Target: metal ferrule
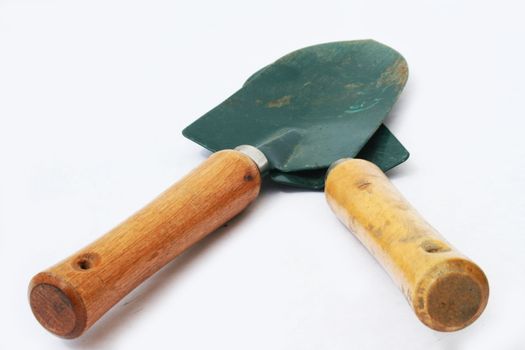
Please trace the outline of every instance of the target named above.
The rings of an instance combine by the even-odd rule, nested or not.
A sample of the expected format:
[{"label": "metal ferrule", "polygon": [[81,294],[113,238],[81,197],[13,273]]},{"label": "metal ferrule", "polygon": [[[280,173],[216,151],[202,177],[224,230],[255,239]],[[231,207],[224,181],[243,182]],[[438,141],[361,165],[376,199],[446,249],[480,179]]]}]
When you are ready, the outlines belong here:
[{"label": "metal ferrule", "polygon": [[246,155],[252,159],[252,160],[257,166],[261,175],[261,176],[265,174],[269,171],[269,164],[268,160],[264,154],[257,148],[253,146],[249,145],[240,145],[235,148],[235,150],[240,152]]}]

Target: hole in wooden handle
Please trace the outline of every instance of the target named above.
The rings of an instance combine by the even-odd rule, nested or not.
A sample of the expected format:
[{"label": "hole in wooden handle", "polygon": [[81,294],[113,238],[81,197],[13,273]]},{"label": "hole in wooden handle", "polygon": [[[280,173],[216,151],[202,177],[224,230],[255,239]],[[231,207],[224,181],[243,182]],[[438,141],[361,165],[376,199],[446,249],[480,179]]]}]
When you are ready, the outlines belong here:
[{"label": "hole in wooden handle", "polygon": [[94,253],[86,253],[77,257],[73,262],[73,268],[77,270],[84,271],[90,270],[96,266],[100,263],[100,257],[98,254]]},{"label": "hole in wooden handle", "polygon": [[436,253],[447,252],[451,250],[451,248],[445,245],[441,242],[439,241],[427,240],[422,243],[421,246],[427,253]]}]

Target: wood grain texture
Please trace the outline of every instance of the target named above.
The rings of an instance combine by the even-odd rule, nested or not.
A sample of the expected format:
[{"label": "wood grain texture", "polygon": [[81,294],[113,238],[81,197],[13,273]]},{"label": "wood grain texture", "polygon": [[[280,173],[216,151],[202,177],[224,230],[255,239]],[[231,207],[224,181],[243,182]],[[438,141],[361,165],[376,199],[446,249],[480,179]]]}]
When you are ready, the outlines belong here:
[{"label": "wood grain texture", "polygon": [[262,179],[256,165],[249,157],[239,152],[229,150],[215,153],[195,170],[167,190],[145,207],[105,235],[68,258],[34,277],[29,285],[29,299],[32,310],[39,322],[48,330],[61,337],[72,338],[79,336],[115,304],[142,282],[183,251],[225,223],[240,212],[258,196]]},{"label": "wood grain texture", "polygon": [[356,159],[348,159],[334,166],[329,172],[326,183],[325,192],[329,204],[338,217],[358,238],[390,274],[404,294],[420,320],[429,327],[441,331],[454,331],[465,327],[477,319],[487,304],[489,292],[488,282],[482,270],[453,247],[431,226],[427,223],[403,197],[378,167],[368,161]]}]

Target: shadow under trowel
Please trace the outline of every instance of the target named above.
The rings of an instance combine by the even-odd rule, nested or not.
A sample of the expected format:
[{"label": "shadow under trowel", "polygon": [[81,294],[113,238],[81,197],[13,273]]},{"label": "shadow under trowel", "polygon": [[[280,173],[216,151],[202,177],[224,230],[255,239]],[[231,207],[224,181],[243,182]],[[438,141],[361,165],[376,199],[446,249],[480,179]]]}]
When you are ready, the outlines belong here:
[{"label": "shadow under trowel", "polygon": [[402,178],[407,174],[413,172],[413,167],[410,162],[405,162],[401,164],[392,169],[389,170],[385,173],[390,180],[396,179],[398,178]]}]

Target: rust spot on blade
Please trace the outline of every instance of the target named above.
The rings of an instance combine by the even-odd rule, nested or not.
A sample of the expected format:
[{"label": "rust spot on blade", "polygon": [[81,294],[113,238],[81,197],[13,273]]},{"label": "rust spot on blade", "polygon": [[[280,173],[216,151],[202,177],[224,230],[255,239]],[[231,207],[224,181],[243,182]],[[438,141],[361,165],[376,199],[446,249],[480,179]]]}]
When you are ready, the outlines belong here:
[{"label": "rust spot on blade", "polygon": [[408,67],[406,61],[403,59],[398,59],[395,63],[382,73],[380,77],[377,82],[377,86],[392,85],[404,86],[408,77]]},{"label": "rust spot on blade", "polygon": [[280,108],[284,106],[289,104],[291,100],[292,96],[291,95],[287,95],[275,100],[270,101],[265,105],[269,108]]}]

